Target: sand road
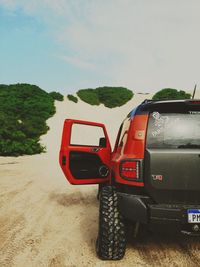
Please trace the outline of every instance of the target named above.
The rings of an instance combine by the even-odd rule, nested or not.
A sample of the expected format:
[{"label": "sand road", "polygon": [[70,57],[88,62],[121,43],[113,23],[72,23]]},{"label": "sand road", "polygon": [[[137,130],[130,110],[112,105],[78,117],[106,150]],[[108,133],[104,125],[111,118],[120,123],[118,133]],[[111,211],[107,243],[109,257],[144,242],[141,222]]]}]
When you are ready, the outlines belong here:
[{"label": "sand road", "polygon": [[0,267],[30,267],[34,266],[41,267],[51,266],[49,267],[104,266],[118,266],[122,267],[133,266],[200,266],[200,244],[199,239],[180,237],[159,236],[158,234],[150,234],[136,241],[132,241],[128,245],[126,256],[123,260],[116,262],[105,262],[98,259],[95,254],[95,243],[98,220],[98,203],[96,199],[97,186],[72,186],[67,183],[58,165],[58,151],[62,125],[64,117],[72,117],[80,119],[91,119],[105,123],[109,126],[108,131],[113,143],[114,138],[121,119],[131,110],[132,106],[140,102],[143,96],[137,95],[134,101],[119,109],[109,110],[103,107],[92,107],[83,103],[76,104],[66,101],[62,103],[57,103],[57,114],[49,120],[50,130],[47,135],[42,137],[42,142],[47,145],[48,153],[40,155],[19,157],[0,157]]}]

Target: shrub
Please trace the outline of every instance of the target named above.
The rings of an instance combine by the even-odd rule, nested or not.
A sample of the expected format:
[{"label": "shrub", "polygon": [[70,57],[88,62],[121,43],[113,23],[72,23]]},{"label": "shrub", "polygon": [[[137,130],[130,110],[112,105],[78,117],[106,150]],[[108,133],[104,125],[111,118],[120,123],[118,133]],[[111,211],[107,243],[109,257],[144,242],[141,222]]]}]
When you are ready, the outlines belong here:
[{"label": "shrub", "polygon": [[78,102],[78,98],[70,94],[68,94],[67,97],[69,100],[74,102],[75,103],[76,103]]},{"label": "shrub", "polygon": [[82,89],[78,91],[77,94],[81,100],[91,105],[100,105],[100,103],[98,95],[96,90],[92,89]]},{"label": "shrub", "polygon": [[15,84],[13,85],[0,85],[0,155],[5,156],[15,156],[27,154],[31,155],[45,151],[45,148],[40,145],[39,141],[39,137],[44,134],[48,131],[48,127],[45,121],[55,113],[54,100],[48,93],[38,87],[34,85],[24,84]]},{"label": "shrub", "polygon": [[186,92],[181,90],[179,91],[176,89],[167,88],[163,89],[159,91],[154,95],[152,99],[155,100],[168,100],[173,99],[171,100],[175,99],[179,100],[180,99],[189,99],[191,98],[191,94],[186,93]]},{"label": "shrub", "polygon": [[104,104],[107,107],[112,108],[121,106],[128,102],[133,96],[133,92],[130,90],[126,88],[122,87],[99,87],[95,89],[83,89],[78,91],[77,94],[80,98],[80,99],[89,104],[94,105]]},{"label": "shrub", "polygon": [[99,99],[100,103],[103,103],[105,106],[110,108],[119,107],[123,105],[129,101],[133,96],[133,92],[130,90],[126,88],[122,87],[100,87],[96,89]]},{"label": "shrub", "polygon": [[64,100],[64,96],[58,92],[52,91],[54,92],[50,92],[49,94],[54,100],[63,101]]}]

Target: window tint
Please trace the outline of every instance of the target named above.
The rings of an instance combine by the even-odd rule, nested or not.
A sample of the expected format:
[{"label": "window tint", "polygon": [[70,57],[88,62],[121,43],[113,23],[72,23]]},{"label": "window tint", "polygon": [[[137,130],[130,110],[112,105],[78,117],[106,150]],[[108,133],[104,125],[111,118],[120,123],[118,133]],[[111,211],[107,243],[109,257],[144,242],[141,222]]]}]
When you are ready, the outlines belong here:
[{"label": "window tint", "polygon": [[102,127],[92,126],[91,125],[77,124],[75,123],[74,125],[73,123],[71,135],[70,145],[74,145],[91,146],[99,146],[100,137],[101,138],[105,138],[105,135]]},{"label": "window tint", "polygon": [[115,145],[114,151],[116,151],[118,147],[120,138],[121,137],[121,133],[123,125],[123,122],[120,126],[117,136],[117,137]]},{"label": "window tint", "polygon": [[162,114],[157,112],[153,112],[150,116],[148,125],[147,138],[147,147],[150,148],[200,148],[200,112],[189,112],[189,114],[177,114],[179,113],[171,114],[173,113],[168,114],[166,113]]},{"label": "window tint", "polygon": [[124,147],[125,144],[127,139],[128,133],[129,128],[131,119],[129,118],[127,118],[124,122],[122,128],[120,137],[118,146],[120,147]]}]

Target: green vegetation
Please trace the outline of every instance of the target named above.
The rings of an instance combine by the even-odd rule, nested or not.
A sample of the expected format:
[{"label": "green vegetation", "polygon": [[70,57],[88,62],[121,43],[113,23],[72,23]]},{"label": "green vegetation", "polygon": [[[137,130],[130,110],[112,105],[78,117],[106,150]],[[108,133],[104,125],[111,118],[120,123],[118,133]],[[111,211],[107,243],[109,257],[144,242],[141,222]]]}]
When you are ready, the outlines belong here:
[{"label": "green vegetation", "polygon": [[58,92],[52,91],[54,92],[50,92],[49,94],[54,100],[63,101],[64,100],[64,96]]},{"label": "green vegetation", "polygon": [[105,106],[110,108],[119,107],[123,105],[129,101],[133,96],[133,92],[130,90],[126,88],[122,87],[100,87],[96,89],[98,94],[100,103],[103,103]]},{"label": "green vegetation", "polygon": [[78,98],[70,94],[68,94],[67,97],[69,100],[74,102],[75,103],[76,103],[78,102]]},{"label": "green vegetation", "polygon": [[152,99],[155,100],[166,100],[173,99],[171,100],[176,99],[189,99],[191,98],[191,94],[186,93],[186,92],[181,90],[179,91],[175,89],[168,88],[164,88],[166,89],[163,89],[159,91],[154,95]]},{"label": "green vegetation", "polygon": [[83,89],[78,91],[77,94],[80,98],[83,101],[89,104],[94,105],[104,104],[107,107],[112,108],[121,106],[128,102],[133,96],[133,92],[130,90],[126,88],[122,87],[99,87],[95,89]]},{"label": "green vegetation", "polygon": [[48,127],[45,121],[55,113],[54,100],[50,95],[43,90],[38,87],[34,85],[24,84],[16,84],[14,85],[0,85],[0,126],[1,124],[0,133],[0,156],[16,156],[26,154],[35,154],[43,152],[46,149],[40,145],[39,140],[40,136],[48,131]]},{"label": "green vegetation", "polygon": [[100,105],[100,103],[96,89],[82,89],[78,91],[77,94],[81,100],[91,105]]}]

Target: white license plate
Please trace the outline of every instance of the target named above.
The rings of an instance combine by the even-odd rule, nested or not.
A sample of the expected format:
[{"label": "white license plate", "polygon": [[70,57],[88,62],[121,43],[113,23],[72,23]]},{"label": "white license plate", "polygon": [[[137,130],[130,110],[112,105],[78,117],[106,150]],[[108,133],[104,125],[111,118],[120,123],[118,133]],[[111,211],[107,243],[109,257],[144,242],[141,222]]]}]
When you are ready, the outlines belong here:
[{"label": "white license plate", "polygon": [[188,218],[188,223],[200,223],[200,210],[198,209],[189,209],[187,210]]}]

